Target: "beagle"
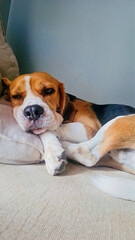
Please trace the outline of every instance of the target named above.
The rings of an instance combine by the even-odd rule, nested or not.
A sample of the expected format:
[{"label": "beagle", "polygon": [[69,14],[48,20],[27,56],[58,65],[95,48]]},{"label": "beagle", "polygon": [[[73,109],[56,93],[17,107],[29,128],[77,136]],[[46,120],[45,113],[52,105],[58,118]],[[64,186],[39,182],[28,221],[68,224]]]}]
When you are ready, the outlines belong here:
[{"label": "beagle", "polygon": [[3,81],[9,88],[11,104],[13,108],[13,114],[16,120],[23,131],[30,131],[35,134],[39,134],[45,149],[44,154],[44,158],[48,172],[53,175],[58,174],[64,170],[67,162],[66,157],[70,158],[88,167],[95,166],[108,166],[134,174],[135,174],[135,108],[127,106],[114,104],[104,105],[98,105],[80,99],[72,95],[65,93],[64,86],[63,84],[48,74],[43,72],[36,72],[34,73],[21,75],[11,82],[8,78],[3,78]]}]

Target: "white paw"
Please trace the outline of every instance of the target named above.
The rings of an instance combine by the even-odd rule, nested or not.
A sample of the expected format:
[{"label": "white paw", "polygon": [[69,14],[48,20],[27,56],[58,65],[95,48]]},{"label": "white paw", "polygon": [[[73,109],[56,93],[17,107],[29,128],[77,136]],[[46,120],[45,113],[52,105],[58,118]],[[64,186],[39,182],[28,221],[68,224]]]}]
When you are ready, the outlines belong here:
[{"label": "white paw", "polygon": [[63,149],[57,148],[59,149],[53,150],[55,149],[51,149],[51,151],[46,150],[48,151],[44,154],[44,159],[46,163],[46,166],[48,173],[54,176],[59,174],[65,170],[65,167],[67,163],[66,158],[66,157],[65,153]]},{"label": "white paw", "polygon": [[84,143],[79,143],[81,144],[69,144],[66,148],[66,153],[67,157],[68,157],[75,160],[88,167],[90,167],[96,164],[99,159],[99,157],[98,150],[96,146],[95,147],[91,147]]}]

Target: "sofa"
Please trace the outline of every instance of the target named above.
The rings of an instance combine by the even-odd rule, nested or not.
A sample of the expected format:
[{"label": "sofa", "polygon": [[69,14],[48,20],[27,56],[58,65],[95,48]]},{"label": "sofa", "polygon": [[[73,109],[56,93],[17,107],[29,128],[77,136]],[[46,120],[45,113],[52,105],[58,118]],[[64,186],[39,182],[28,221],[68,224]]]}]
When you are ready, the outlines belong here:
[{"label": "sofa", "polygon": [[[17,134],[16,139],[12,138],[13,133],[17,131],[17,128],[8,135],[10,131],[6,131],[7,127],[12,127],[13,121],[9,121],[8,117],[9,110],[5,113],[7,117],[3,118],[3,124],[7,118],[8,120],[5,125],[1,125],[4,130],[1,136],[0,153],[0,213],[0,240],[51,240],[55,239],[60,240],[125,240],[135,240],[135,203],[133,202],[114,198],[98,190],[91,182],[91,177],[100,174],[111,176],[123,176],[123,172],[109,168],[98,167],[88,168],[81,165],[69,162],[65,172],[58,176],[52,176],[47,173],[45,163],[39,155],[27,148],[23,148],[23,145],[18,146],[13,144],[19,136]],[[9,53],[13,56],[11,65],[15,67],[11,77],[12,79],[19,74],[19,69],[17,61],[10,47],[6,45]],[[6,70],[1,70],[1,77],[10,77],[7,69],[11,69],[8,66]],[[12,108],[6,103],[1,101],[0,105],[1,109]],[[135,180],[135,176],[127,174],[126,177]],[[3,113],[2,109],[0,118],[2,119]],[[7,135],[10,140],[10,144],[7,140]],[[24,164],[20,160],[22,156]],[[5,143],[2,145],[2,140]],[[3,150],[5,155],[2,155]],[[11,152],[14,157],[11,157]]]}]

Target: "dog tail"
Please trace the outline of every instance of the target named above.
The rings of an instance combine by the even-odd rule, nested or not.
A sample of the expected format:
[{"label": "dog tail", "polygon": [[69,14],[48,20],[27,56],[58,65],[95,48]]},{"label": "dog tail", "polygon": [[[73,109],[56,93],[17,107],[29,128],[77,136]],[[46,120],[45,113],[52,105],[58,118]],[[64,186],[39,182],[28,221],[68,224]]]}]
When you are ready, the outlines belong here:
[{"label": "dog tail", "polygon": [[135,201],[135,181],[128,179],[127,179],[123,177],[116,177],[100,175],[98,175],[91,178],[93,184],[99,189],[105,193],[106,193],[114,197],[123,199],[133,201]]}]

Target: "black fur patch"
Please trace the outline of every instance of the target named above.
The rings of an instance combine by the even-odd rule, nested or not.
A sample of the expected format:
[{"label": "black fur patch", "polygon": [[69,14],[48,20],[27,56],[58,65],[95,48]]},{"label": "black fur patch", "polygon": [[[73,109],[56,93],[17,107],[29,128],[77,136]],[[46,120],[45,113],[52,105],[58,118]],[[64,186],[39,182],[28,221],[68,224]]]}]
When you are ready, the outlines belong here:
[{"label": "black fur patch", "polygon": [[106,124],[109,121],[118,116],[122,116],[126,115],[135,114],[135,108],[129,106],[117,104],[110,104],[104,105],[92,104],[91,106],[97,117],[102,125]]},{"label": "black fur patch", "polygon": [[71,102],[72,101],[73,102],[76,98],[76,96],[72,95],[67,93],[68,96]]}]

